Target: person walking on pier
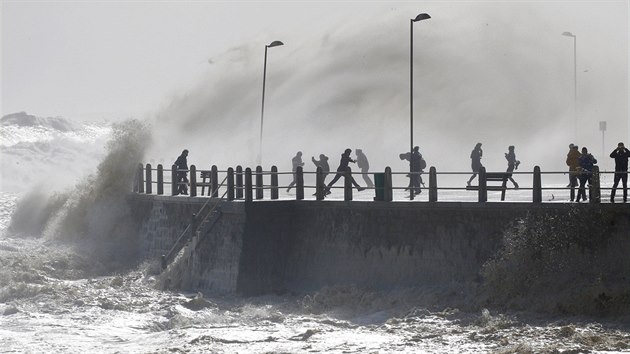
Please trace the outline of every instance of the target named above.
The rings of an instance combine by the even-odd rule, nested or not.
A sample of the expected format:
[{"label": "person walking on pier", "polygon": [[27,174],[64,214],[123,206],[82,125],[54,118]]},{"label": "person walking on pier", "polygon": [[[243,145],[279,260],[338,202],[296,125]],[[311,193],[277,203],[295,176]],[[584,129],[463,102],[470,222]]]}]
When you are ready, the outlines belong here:
[{"label": "person walking on pier", "polygon": [[569,168],[569,185],[566,186],[570,188],[570,201],[573,202],[575,197],[575,189],[578,185],[578,179],[579,173],[578,168],[580,167],[579,158],[581,155],[578,149],[578,146],[573,144],[569,144],[570,150],[568,154],[567,153],[566,163]]},{"label": "person walking on pier", "polygon": [[504,154],[506,159],[507,159],[508,163],[507,171],[508,175],[508,179],[513,183],[515,189],[518,189],[519,187],[518,183],[512,178],[512,173],[516,168],[517,170],[520,163],[520,161],[516,159],[514,149],[516,148],[512,145],[511,144],[508,148],[508,152]]},{"label": "person walking on pier", "polygon": [[293,180],[289,185],[286,191],[289,192],[293,186],[297,183],[296,178],[296,172],[298,167],[304,166],[304,164],[302,160],[302,152],[298,151],[296,155],[292,159],[292,166],[293,176]]},{"label": "person walking on pier", "polygon": [[176,167],[177,171],[176,175],[177,177],[177,194],[181,194],[186,195],[188,194],[188,177],[187,179],[188,167],[187,162],[188,150],[184,149],[181,154],[174,163]]},{"label": "person walking on pier", "polygon": [[370,178],[368,174],[369,168],[369,164],[368,160],[366,156],[362,151],[362,149],[357,149],[356,148],[355,153],[357,157],[357,165],[361,170],[362,176],[368,188],[370,188],[374,187],[374,183],[373,182]]},{"label": "person walking on pier", "polygon": [[[337,172],[333,180],[328,184],[326,188],[325,193],[327,195],[331,193],[330,189],[340,178],[344,176],[346,170],[349,169],[349,162],[355,163],[357,161],[350,159],[351,149],[346,149],[341,156],[340,163],[337,169]],[[358,191],[362,191],[366,189],[360,186],[350,174],[350,182],[356,187]]]},{"label": "person walking on pier", "polygon": [[312,161],[315,165],[317,167],[321,168],[322,172],[322,182],[325,188],[325,180],[330,171],[329,163],[328,162],[329,158],[325,155],[320,153],[319,157],[319,161],[312,157]]},{"label": "person walking on pier", "polygon": [[473,173],[472,175],[467,182],[467,186],[470,186],[472,181],[475,179],[478,173],[483,166],[481,163],[481,159],[483,154],[482,148],[481,150],[482,143],[477,143],[472,151],[470,156],[471,160],[471,166]]},{"label": "person walking on pier", "polygon": [[611,195],[610,199],[611,203],[615,203],[615,198],[616,190],[618,186],[620,180],[621,180],[623,189],[623,202],[626,203],[627,201],[627,189],[628,167],[628,160],[630,157],[630,151],[626,148],[622,142],[620,142],[617,147],[610,155],[610,157],[615,159],[615,168],[614,183],[611,191]]},{"label": "person walking on pier", "polygon": [[592,172],[593,167],[597,162],[593,155],[589,153],[586,147],[582,147],[582,153],[579,158],[579,162],[580,166],[578,170],[579,172],[579,178],[580,184],[576,201],[579,202],[582,200],[587,201],[586,192],[586,184],[590,179]]},{"label": "person walking on pier", "polygon": [[405,160],[410,161],[410,172],[409,176],[410,180],[407,190],[411,190],[415,195],[420,194],[422,190],[420,186],[424,184],[422,180],[421,174],[426,166],[426,162],[423,158],[421,153],[419,153],[419,146],[415,146],[412,152],[402,153],[399,156],[401,160]]}]

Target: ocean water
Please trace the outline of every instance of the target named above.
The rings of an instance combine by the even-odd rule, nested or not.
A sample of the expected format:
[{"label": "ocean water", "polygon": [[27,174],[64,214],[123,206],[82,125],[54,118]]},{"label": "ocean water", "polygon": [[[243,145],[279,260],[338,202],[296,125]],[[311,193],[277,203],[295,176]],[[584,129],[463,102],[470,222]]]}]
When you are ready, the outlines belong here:
[{"label": "ocean water", "polygon": [[[575,314],[500,311],[478,305],[467,287],[450,289],[412,288],[380,292],[350,286],[321,289],[313,293],[255,297],[223,296],[207,297],[201,294],[156,290],[155,264],[139,261],[123,262],[112,254],[107,238],[125,236],[123,198],[128,186],[125,173],[102,173],[134,166],[141,147],[134,145],[144,137],[132,129],[138,125],[128,124],[111,130],[107,128],[81,139],[88,141],[113,139],[116,143],[94,148],[92,165],[101,171],[100,177],[65,189],[63,193],[50,195],[25,188],[16,192],[4,187],[0,195],[0,352],[8,353],[276,353],[577,353],[630,352],[630,319],[614,317],[602,319]],[[25,139],[3,147],[3,154],[32,154],[38,150],[23,147],[42,141],[24,132]],[[61,132],[55,132],[59,149],[39,156],[54,156],[56,161],[72,160],[72,156],[57,156],[69,152],[74,143]],[[455,301],[443,301],[446,297],[459,299]],[[33,130],[52,128],[37,126]]]}]

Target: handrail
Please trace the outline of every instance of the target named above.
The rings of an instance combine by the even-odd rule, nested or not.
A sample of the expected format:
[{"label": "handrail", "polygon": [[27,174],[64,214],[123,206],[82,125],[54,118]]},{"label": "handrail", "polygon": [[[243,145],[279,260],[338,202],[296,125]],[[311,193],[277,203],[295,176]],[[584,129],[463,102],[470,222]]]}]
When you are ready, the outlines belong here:
[{"label": "handrail", "polygon": [[[166,255],[163,255],[161,261],[162,265],[162,269],[165,269],[167,265],[171,262],[175,255],[183,248],[184,240],[189,231],[193,227],[193,223],[199,225],[203,224],[218,206],[227,194],[226,190],[223,195],[219,199],[215,201],[213,208],[204,216],[202,222],[197,222],[196,218],[199,218],[202,212],[213,198],[208,198],[208,199],[194,216],[192,222],[189,224],[187,226],[177,239],[174,244]],[[212,191],[212,194],[218,191],[219,188],[223,186],[225,181],[227,180],[227,175],[222,182],[218,185],[216,190]],[[191,230],[190,232],[195,231]]]}]

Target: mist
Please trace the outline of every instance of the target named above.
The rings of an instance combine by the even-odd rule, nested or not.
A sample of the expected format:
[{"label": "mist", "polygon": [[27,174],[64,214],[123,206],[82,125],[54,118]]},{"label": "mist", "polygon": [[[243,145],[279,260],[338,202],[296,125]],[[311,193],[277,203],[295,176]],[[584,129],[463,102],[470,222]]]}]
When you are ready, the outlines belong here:
[{"label": "mist", "polygon": [[[531,171],[536,164],[546,171],[564,171],[568,143],[590,147],[603,169],[611,166],[607,156],[601,156],[602,143],[597,121],[608,120],[606,155],[618,141],[627,140],[627,76],[626,57],[608,57],[609,61],[590,62],[589,71],[607,83],[605,88],[597,89],[598,79],[580,78],[578,110],[578,137],[574,139],[572,44],[556,30],[551,17],[540,3],[510,5],[449,3],[425,8],[434,18],[414,24],[414,141],[429,164],[441,171],[468,171],[470,167],[469,153],[477,142],[483,142],[485,167],[489,170],[505,170],[506,164],[503,154],[513,144],[523,171]],[[310,156],[328,155],[333,168],[344,148],[361,148],[369,158],[372,170],[381,170],[388,166],[401,172],[408,167],[396,157],[409,149],[409,12],[395,10],[370,18],[356,19],[268,51],[263,147],[263,165],[267,168],[273,164],[286,171],[291,168],[290,160],[298,150],[302,151],[308,168]],[[191,90],[173,98],[154,118],[155,140],[147,156],[168,166],[185,147],[191,151],[189,162],[198,166],[254,166],[258,152],[260,121],[263,45],[240,44],[219,57],[210,59],[211,70]]]}]

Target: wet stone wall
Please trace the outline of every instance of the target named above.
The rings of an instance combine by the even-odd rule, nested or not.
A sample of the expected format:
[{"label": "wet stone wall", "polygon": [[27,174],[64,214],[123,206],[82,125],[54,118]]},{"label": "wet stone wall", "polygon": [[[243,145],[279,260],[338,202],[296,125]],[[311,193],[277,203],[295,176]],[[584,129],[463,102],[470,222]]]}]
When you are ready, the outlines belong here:
[{"label": "wet stone wall", "polygon": [[[259,201],[248,203],[239,201],[222,203],[223,214],[216,225],[202,240],[194,239],[167,274],[170,287],[186,290],[225,293],[236,292],[246,295],[312,291],[326,286],[351,285],[376,289],[391,289],[399,287],[444,285],[478,281],[480,269],[502,246],[504,232],[528,214],[569,213],[575,208],[590,208],[590,205],[510,203],[439,203],[311,201]],[[189,216],[201,207],[202,198],[140,196],[134,199],[147,258],[164,253],[175,241],[177,230],[183,230],[189,222]],[[618,228],[626,228],[607,241],[613,248],[630,242],[630,211],[614,205],[601,205],[596,208],[616,208]]]}]

